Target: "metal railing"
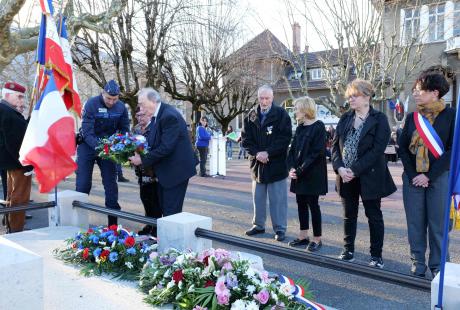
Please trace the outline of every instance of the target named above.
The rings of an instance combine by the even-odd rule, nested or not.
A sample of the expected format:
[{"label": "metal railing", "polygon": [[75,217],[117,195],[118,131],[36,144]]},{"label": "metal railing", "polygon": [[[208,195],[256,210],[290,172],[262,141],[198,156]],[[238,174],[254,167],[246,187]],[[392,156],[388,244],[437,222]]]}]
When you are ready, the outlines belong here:
[{"label": "metal railing", "polygon": [[[334,258],[322,255],[310,253],[300,250],[283,247],[237,236],[227,234],[201,228],[198,228],[194,231],[196,236],[256,251],[322,267],[360,276],[401,286],[429,292],[431,288],[431,281],[422,278],[387,270],[375,268],[365,265],[347,262]],[[157,222],[155,219],[127,212],[109,209],[92,204],[74,201],[73,206],[79,208],[104,214],[111,215],[133,221],[156,226]]]},{"label": "metal railing", "polygon": [[30,211],[55,207],[56,205],[54,201],[50,201],[52,202],[31,203],[27,203],[18,205],[16,205],[13,207],[0,207],[0,215],[1,215],[18,212],[23,211]]}]

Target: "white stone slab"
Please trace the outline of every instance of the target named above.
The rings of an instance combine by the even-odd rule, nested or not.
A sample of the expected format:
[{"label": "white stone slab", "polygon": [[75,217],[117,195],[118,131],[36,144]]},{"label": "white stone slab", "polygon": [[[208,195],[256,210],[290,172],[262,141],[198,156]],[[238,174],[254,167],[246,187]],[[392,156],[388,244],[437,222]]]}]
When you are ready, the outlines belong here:
[{"label": "white stone slab", "polygon": [[29,305],[33,305],[33,309],[41,310],[44,309],[43,274],[43,262],[42,257],[26,249],[18,244],[0,236],[0,309],[5,310],[32,309]]},{"label": "white stone slab", "polygon": [[[49,227],[62,226],[70,226],[79,227],[85,229],[89,228],[88,215],[88,211],[78,208],[74,208],[72,205],[73,201],[76,200],[83,202],[88,202],[88,195],[80,192],[68,190],[58,192],[57,207],[48,209],[49,223]],[[55,194],[48,194],[48,201],[55,201]]]},{"label": "white stone slab", "polygon": [[[43,258],[44,276],[44,309],[48,310],[61,309],[71,310],[94,309],[123,309],[152,310],[153,307],[143,302],[145,295],[137,289],[137,282],[119,281],[112,280],[110,276],[94,277],[84,277],[79,274],[79,270],[54,258],[52,254],[53,249],[64,245],[64,240],[75,235],[80,229],[76,227],[62,227],[51,227],[7,235],[4,237],[44,257]],[[15,306],[13,309],[18,310],[27,310],[36,309],[30,304],[26,307],[20,308]],[[21,298],[27,297],[29,294],[23,294]],[[0,279],[4,279],[3,274],[0,274]],[[16,300],[13,302],[20,302],[20,300]],[[0,307],[1,310],[6,308]]]},{"label": "white stone slab", "polygon": [[[456,264],[447,262],[445,268],[443,295],[443,310],[456,310],[460,309],[460,264]],[[431,283],[431,309],[434,309],[434,307],[437,303],[438,299],[439,284],[440,272]]]},{"label": "white stone slab", "polygon": [[212,247],[212,240],[201,238],[197,238],[194,233],[196,228],[212,229],[212,220],[210,217],[206,217],[186,212],[180,213],[158,219],[157,224],[158,242],[159,246],[158,248],[159,252],[163,252],[171,248],[182,250],[190,249],[196,252],[200,252],[204,250]]}]

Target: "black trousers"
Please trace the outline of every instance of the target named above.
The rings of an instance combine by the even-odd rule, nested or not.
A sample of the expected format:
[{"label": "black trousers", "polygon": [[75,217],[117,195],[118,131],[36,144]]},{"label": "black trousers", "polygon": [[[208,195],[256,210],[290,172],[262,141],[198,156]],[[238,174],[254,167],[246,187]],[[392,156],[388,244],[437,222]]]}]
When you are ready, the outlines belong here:
[{"label": "black trousers", "polygon": [[206,173],[206,164],[208,152],[208,147],[197,147],[198,151],[199,151],[200,163],[200,176],[204,176]]},{"label": "black trousers", "polygon": [[[343,192],[345,197],[342,197],[342,203],[344,211],[344,247],[346,251],[354,252],[354,246],[356,234],[360,191],[361,186],[359,178],[355,178],[351,182],[343,184]],[[381,199],[375,199],[371,200],[362,200],[368,222],[370,234],[370,256],[381,257],[384,237],[384,225],[383,216],[381,210]]]},{"label": "black trousers", "polygon": [[3,200],[6,200],[7,194],[7,170],[0,170],[2,182],[3,196]]},{"label": "black trousers", "polygon": [[[162,211],[160,205],[158,189],[158,182],[151,183],[140,183],[140,196],[145,212],[145,216],[150,217],[157,219],[162,217]],[[152,235],[156,236],[157,228],[150,225],[151,229]]]},{"label": "black trousers", "polygon": [[163,217],[164,216],[167,216],[182,212],[183,204],[188,184],[189,180],[187,180],[175,186],[170,188],[166,188],[162,186],[158,182],[159,189],[158,194],[159,192],[159,199]]},{"label": "black trousers", "polygon": [[320,207],[318,203],[319,195],[302,195],[296,194],[296,199],[298,207],[298,214],[300,225],[300,230],[309,230],[309,213],[311,212],[313,231],[313,235],[316,237],[320,237],[322,234],[322,223]]}]

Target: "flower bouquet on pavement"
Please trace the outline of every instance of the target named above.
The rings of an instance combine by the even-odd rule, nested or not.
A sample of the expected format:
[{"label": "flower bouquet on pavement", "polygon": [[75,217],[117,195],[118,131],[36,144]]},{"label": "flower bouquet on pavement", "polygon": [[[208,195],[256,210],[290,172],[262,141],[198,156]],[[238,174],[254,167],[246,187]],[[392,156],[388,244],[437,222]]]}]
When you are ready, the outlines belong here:
[{"label": "flower bouquet on pavement", "polygon": [[248,260],[244,260],[223,249],[209,249],[199,254],[192,252],[182,252],[172,249],[162,255],[155,252],[150,254],[150,258],[144,267],[140,279],[140,287],[148,296],[144,299],[147,303],[157,306],[170,303],[181,309],[199,310],[210,309],[274,309],[278,308],[299,309],[308,309],[309,307],[297,301],[291,284],[279,281],[277,277],[272,276],[266,271],[253,268]]},{"label": "flower bouquet on pavement", "polygon": [[141,271],[143,266],[152,252],[156,250],[157,245],[150,245],[146,243],[136,241],[133,233],[129,232],[120,225],[113,225],[109,227],[100,227],[77,233],[75,237],[66,240],[67,246],[64,248],[54,250],[54,255],[65,262],[76,265],[81,267],[81,273],[86,276],[96,275],[100,275],[105,272],[114,276],[114,277],[129,280],[137,280]]},{"label": "flower bouquet on pavement", "polygon": [[116,133],[109,137],[100,139],[100,143],[96,148],[99,157],[103,159],[108,159],[113,161],[119,164],[124,164],[129,161],[129,157],[133,156],[136,152],[141,155],[144,155],[148,153],[148,145],[146,139],[143,135],[133,135],[128,133],[124,134]]}]

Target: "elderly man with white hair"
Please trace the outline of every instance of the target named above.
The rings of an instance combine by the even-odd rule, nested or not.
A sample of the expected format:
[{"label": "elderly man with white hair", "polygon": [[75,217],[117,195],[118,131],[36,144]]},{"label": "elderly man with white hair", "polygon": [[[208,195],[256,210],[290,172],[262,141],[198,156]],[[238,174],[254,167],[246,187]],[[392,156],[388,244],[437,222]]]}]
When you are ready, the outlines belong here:
[{"label": "elderly man with white hair", "polygon": [[[25,93],[26,89],[22,85],[12,82],[6,82],[2,90],[2,99],[0,102],[0,169],[7,171],[7,207],[29,202],[31,189],[31,175],[24,175],[24,173],[31,170],[31,167],[23,167],[19,161],[19,152],[27,127],[27,122],[22,114],[25,102]],[[25,211],[8,214],[6,218],[7,231],[10,233],[23,231],[25,219]]]}]

